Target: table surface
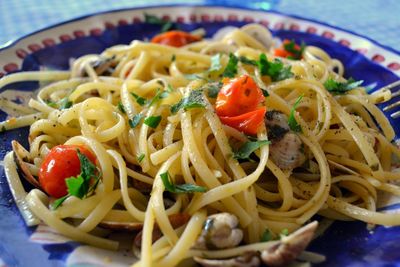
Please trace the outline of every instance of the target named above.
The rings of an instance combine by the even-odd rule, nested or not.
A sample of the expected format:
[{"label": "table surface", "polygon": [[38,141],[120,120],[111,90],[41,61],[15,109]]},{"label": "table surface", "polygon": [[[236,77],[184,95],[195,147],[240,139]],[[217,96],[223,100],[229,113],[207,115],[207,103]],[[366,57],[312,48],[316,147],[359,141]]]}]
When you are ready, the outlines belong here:
[{"label": "table surface", "polygon": [[109,10],[149,5],[182,3],[189,4],[230,4],[261,9],[271,9],[286,13],[300,16],[325,22],[335,26],[350,30],[368,37],[382,44],[400,51],[400,0],[326,0],[322,1],[308,0],[255,0],[250,1],[234,0],[168,0],[116,0],[112,1],[94,0],[0,0],[0,46],[8,42],[50,25],[84,15]]}]

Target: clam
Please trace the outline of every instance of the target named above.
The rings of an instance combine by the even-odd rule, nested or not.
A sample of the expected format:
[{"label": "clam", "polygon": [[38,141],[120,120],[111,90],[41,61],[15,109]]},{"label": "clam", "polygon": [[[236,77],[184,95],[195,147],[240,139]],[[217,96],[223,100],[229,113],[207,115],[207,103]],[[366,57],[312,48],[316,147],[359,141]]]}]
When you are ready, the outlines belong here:
[{"label": "clam", "polygon": [[269,139],[273,142],[270,146],[270,156],[272,160],[278,167],[282,169],[287,170],[293,169],[300,166],[305,162],[306,158],[303,149],[303,144],[299,136],[295,132],[291,131],[288,124],[288,120],[287,116],[283,113],[279,111],[275,110],[271,110],[266,113],[265,118],[265,124],[268,129],[268,133]]},{"label": "clam", "polygon": [[195,249],[216,249],[231,248],[236,246],[242,241],[243,237],[243,231],[238,228],[238,220],[236,216],[232,214],[228,213],[219,213],[212,215],[208,216],[207,220],[205,221],[203,229],[194,246]]},{"label": "clam", "polygon": [[194,257],[194,260],[205,267],[217,267],[221,266],[234,267],[256,267],[261,265],[261,262],[269,266],[273,266],[277,267],[282,266],[286,266],[298,258],[308,245],[312,239],[319,223],[315,221],[308,224],[286,237],[282,237],[282,240],[264,242],[266,248],[260,251],[248,251],[240,255],[234,257],[222,259],[211,259],[198,257]]},{"label": "clam", "polygon": [[42,189],[37,178],[33,176],[28,167],[27,162],[29,162],[30,158],[29,157],[29,152],[19,143],[15,140],[12,141],[12,146],[14,158],[15,161],[19,171],[27,182],[28,182],[36,188]]}]

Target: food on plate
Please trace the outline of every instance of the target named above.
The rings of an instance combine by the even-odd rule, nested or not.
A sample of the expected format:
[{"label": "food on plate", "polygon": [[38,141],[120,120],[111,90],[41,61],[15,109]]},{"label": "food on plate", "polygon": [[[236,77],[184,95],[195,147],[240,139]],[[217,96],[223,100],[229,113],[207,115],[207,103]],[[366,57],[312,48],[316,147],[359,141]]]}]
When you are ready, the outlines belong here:
[{"label": "food on plate", "polygon": [[[198,34],[174,30],[159,34],[148,42],[135,40],[131,44],[112,46],[100,54],[85,55],[74,60],[69,71],[19,72],[0,79],[0,88],[19,81],[41,81],[41,86],[27,107],[17,108],[23,115],[0,123],[4,131],[29,125],[29,147],[25,148],[15,139],[12,150],[4,159],[5,171],[17,205],[28,225],[35,225],[41,221],[73,240],[110,250],[118,250],[119,242],[107,237],[115,231],[127,231],[132,238],[132,249],[140,259],[133,266],[174,266],[187,260],[206,266],[284,266],[293,261],[320,262],[324,257],[304,250],[315,236],[318,225],[315,214],[325,226],[335,220],[360,220],[371,225],[400,226],[400,214],[377,212],[376,207],[381,192],[399,195],[400,187],[390,182],[400,178],[400,173],[392,171],[393,164],[400,156],[400,150],[392,143],[395,134],[389,122],[376,105],[391,98],[390,90],[381,90],[369,95],[361,81],[344,78],[344,65],[319,48],[291,40],[277,41],[266,28],[257,24],[251,24],[218,34],[207,40]],[[19,178],[25,178],[34,187],[26,193]],[[3,105],[16,106],[11,101],[3,100]]]}]

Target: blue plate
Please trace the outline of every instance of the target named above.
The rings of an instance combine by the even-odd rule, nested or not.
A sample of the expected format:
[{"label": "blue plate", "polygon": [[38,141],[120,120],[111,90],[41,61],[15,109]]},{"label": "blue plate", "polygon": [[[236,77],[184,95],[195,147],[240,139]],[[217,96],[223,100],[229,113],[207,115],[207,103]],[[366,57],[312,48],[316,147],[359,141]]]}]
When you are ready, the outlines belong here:
[{"label": "blue plate", "polygon": [[[257,22],[269,27],[275,36],[284,39],[292,39],[320,47],[333,57],[342,61],[346,69],[345,76],[364,81],[364,85],[368,85],[376,89],[399,79],[400,69],[400,54],[365,37],[321,23],[278,13],[226,7],[192,6],[169,6],[167,7],[151,7],[112,11],[83,17],[47,28],[18,40],[0,49],[0,77],[8,73],[18,71],[38,70],[42,68],[59,69],[68,69],[70,59],[90,53],[99,53],[108,47],[118,44],[127,44],[134,39],[150,38],[159,32],[160,26],[143,23],[143,13],[147,13],[170,19],[182,30],[189,31],[199,28],[204,28],[209,38],[220,28],[228,25],[241,26],[251,22]],[[95,258],[96,251],[76,243],[60,238],[55,234],[49,234],[47,228],[26,227],[14,203],[3,172],[2,165],[0,166],[0,266],[63,266],[67,263],[71,266],[104,266],[108,264]],[[365,224],[360,222],[335,222],[324,235],[313,242],[309,250],[327,255],[327,260],[322,266],[400,266],[400,227],[378,227],[374,229],[373,234],[368,231]],[[26,93],[37,88],[38,82],[23,82],[0,89],[0,94],[6,94],[18,102],[26,102]],[[10,141],[16,139],[26,146],[28,128],[0,133],[1,143],[0,158],[4,157],[5,153],[11,149]],[[386,210],[398,208],[398,203],[391,203],[381,208]],[[400,125],[394,125],[397,135],[400,133]],[[0,113],[0,120],[6,119],[6,113]]]}]

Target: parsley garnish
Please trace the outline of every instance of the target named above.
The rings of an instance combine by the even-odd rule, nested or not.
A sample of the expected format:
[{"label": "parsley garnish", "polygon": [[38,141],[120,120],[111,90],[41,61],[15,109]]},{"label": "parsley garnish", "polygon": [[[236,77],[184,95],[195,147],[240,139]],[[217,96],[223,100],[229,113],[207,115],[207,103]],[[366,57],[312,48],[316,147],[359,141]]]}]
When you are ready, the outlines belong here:
[{"label": "parsley garnish", "polygon": [[242,56],[241,57],[240,55],[239,60],[241,63],[249,65],[258,66],[258,64],[256,60],[252,60],[247,58],[248,57]]},{"label": "parsley garnish", "polygon": [[193,108],[204,108],[205,104],[203,96],[203,91],[199,89],[200,90],[194,90],[190,91],[189,96],[186,97],[182,99],[176,104],[172,106],[171,107],[171,113],[175,114],[176,113],[181,109],[183,108],[185,110]]},{"label": "parsley garnish", "polygon": [[150,100],[149,106],[151,106],[156,103],[160,100],[165,98],[168,97],[169,93],[170,92],[158,90],[156,94],[151,101]]},{"label": "parsley garnish", "polygon": [[82,199],[94,191],[100,179],[100,173],[98,169],[85,155],[81,153],[78,148],[77,152],[80,163],[80,167],[81,171],[77,177],[72,177],[65,179],[67,187],[68,194],[54,201],[52,205],[52,209],[56,209],[70,196],[75,196]]},{"label": "parsley garnish", "polygon": [[152,128],[156,128],[159,124],[162,118],[161,116],[149,116],[151,117],[147,117],[144,121],[144,125],[145,124]]},{"label": "parsley garnish", "polygon": [[293,106],[290,112],[290,114],[288,120],[288,124],[291,130],[295,132],[302,132],[301,127],[296,120],[294,115],[297,107],[302,99],[303,97],[303,95],[302,95],[298,97]]},{"label": "parsley garnish", "polygon": [[264,97],[268,97],[269,95],[268,91],[265,89],[261,88],[261,90],[263,94]]},{"label": "parsley garnish", "polygon": [[223,84],[221,82],[217,82],[215,83],[209,83],[204,87],[207,92],[208,97],[212,98],[216,98],[217,97],[220,90]]},{"label": "parsley garnish", "polygon": [[138,163],[141,163],[145,157],[145,154],[141,153],[143,154],[138,155],[137,158]]},{"label": "parsley garnish", "polygon": [[262,235],[260,239],[261,242],[267,242],[273,240],[273,237],[271,231],[268,229],[266,229]]},{"label": "parsley garnish", "polygon": [[167,90],[165,90],[169,93],[173,92],[174,91],[174,87],[173,89],[172,85],[168,84],[167,86]]},{"label": "parsley garnish", "polygon": [[60,110],[67,109],[71,107],[73,103],[71,103],[73,102],[69,100],[69,96],[67,96],[65,97],[59,101],[59,106]]},{"label": "parsley garnish", "polygon": [[171,60],[173,63],[176,59],[176,55],[174,53],[171,58]]},{"label": "parsley garnish", "polygon": [[126,112],[123,105],[121,101],[119,101],[117,105],[118,109],[123,113],[125,114]]},{"label": "parsley garnish", "polygon": [[270,141],[268,140],[259,140],[257,141],[248,141],[241,146],[238,151],[235,152],[233,157],[236,159],[248,159],[251,154],[252,153],[259,148],[264,145],[270,144]]},{"label": "parsley garnish", "polygon": [[132,119],[129,119],[128,124],[129,122],[129,126],[132,128],[135,128],[140,122],[143,117],[143,115],[139,113],[139,114],[134,115]]},{"label": "parsley garnish", "polygon": [[181,193],[188,193],[201,192],[205,192],[208,190],[204,187],[193,184],[185,184],[175,185],[171,182],[169,173],[167,172],[166,172],[161,174],[160,175],[163,183],[166,190],[172,193],[180,194]]},{"label": "parsley garnish", "polygon": [[151,24],[160,25],[161,27],[161,32],[165,32],[172,29],[174,26],[174,24],[170,21],[164,20],[159,18],[155,16],[150,14],[144,13],[145,21],[147,23]]},{"label": "parsley garnish", "polygon": [[229,60],[225,69],[222,76],[225,77],[233,78],[237,73],[237,66],[239,59],[232,53],[230,53],[229,56]]},{"label": "parsley garnish", "polygon": [[284,49],[288,52],[292,54],[294,56],[289,56],[286,58],[291,59],[298,60],[302,58],[302,55],[305,48],[305,46],[304,42],[301,43],[300,48],[296,48],[296,44],[293,40],[283,44]]},{"label": "parsley garnish", "polygon": [[275,82],[275,81],[279,81],[293,77],[294,75],[291,71],[291,66],[284,66],[284,64],[278,59],[276,59],[272,62],[268,61],[268,59],[265,54],[260,54],[259,61],[257,62],[261,75],[266,75],[270,76],[271,80]]},{"label": "parsley garnish", "polygon": [[280,234],[280,238],[282,238],[284,236],[288,236],[289,234],[289,230],[286,228],[282,229],[282,230]]},{"label": "parsley garnish", "polygon": [[51,107],[53,108],[57,108],[58,107],[56,102],[55,102],[51,100],[45,100],[46,104]]},{"label": "parsley garnish", "polygon": [[334,80],[331,78],[330,78],[326,81],[325,81],[324,85],[327,90],[333,94],[343,94],[359,86],[363,83],[363,80],[357,81],[356,82],[353,78],[349,78],[346,82],[338,82]]},{"label": "parsley garnish", "polygon": [[147,103],[147,99],[144,98],[132,92],[131,91],[131,95],[135,98],[137,103],[141,106],[143,106]]}]

